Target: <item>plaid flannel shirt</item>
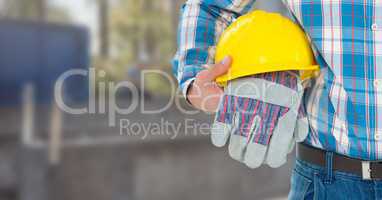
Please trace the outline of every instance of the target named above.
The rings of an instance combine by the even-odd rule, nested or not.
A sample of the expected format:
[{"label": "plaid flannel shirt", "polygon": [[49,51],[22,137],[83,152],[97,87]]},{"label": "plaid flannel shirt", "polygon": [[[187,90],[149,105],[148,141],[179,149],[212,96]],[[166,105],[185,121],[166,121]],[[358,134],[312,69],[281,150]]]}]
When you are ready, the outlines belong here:
[{"label": "plaid flannel shirt", "polygon": [[[321,75],[312,81],[312,86],[307,88],[303,100],[309,120],[310,132],[305,142],[315,147],[332,151],[355,158],[370,160],[382,160],[382,1],[378,0],[283,0],[286,6],[311,40],[312,46],[321,69]],[[178,50],[173,62],[173,70],[179,82],[180,88],[185,96],[189,86],[198,72],[203,69],[201,64],[214,64],[215,47],[216,43],[224,29],[232,23],[237,17],[248,12],[252,9],[255,0],[189,0],[183,6],[181,19],[179,27]]]}]

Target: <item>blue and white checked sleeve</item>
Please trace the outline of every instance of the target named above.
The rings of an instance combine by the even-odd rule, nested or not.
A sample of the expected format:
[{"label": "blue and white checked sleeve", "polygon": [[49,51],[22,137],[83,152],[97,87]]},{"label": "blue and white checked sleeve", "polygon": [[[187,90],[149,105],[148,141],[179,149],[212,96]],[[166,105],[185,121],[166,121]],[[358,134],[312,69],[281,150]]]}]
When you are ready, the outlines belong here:
[{"label": "blue and white checked sleeve", "polygon": [[179,84],[179,87],[185,97],[189,86],[193,81],[198,72],[202,70],[202,64],[214,64],[215,49],[215,45],[224,29],[232,23],[237,17],[250,11],[255,1],[256,0],[189,0],[182,6],[180,21],[178,29],[178,50],[173,60],[173,72],[177,79]]}]

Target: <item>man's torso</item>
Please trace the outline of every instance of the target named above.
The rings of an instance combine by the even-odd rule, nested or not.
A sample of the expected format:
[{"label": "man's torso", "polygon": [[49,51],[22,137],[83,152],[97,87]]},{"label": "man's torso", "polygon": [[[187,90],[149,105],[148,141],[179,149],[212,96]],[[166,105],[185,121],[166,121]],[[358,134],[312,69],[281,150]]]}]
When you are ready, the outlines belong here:
[{"label": "man's torso", "polygon": [[377,160],[382,159],[382,28],[382,1],[362,0],[347,1],[331,0],[286,0],[285,4],[300,23],[312,41],[312,46],[317,52],[317,60],[321,67],[321,74],[307,91],[304,100],[308,113],[311,131],[306,142],[316,147],[337,152],[352,157],[370,160]]}]

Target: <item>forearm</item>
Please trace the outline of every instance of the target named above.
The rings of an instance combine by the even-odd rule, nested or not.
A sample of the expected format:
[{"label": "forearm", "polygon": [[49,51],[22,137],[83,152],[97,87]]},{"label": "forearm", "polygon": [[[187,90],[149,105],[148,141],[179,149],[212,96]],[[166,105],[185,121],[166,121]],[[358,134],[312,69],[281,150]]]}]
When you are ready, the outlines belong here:
[{"label": "forearm", "polygon": [[178,31],[178,50],[173,61],[173,71],[179,83],[180,88],[185,96],[188,87],[198,73],[199,72],[204,69],[201,65],[208,64],[212,64],[214,61],[215,49],[216,42],[225,28],[231,24],[234,19],[250,10],[255,0],[202,0],[198,1],[190,0],[183,5]]}]

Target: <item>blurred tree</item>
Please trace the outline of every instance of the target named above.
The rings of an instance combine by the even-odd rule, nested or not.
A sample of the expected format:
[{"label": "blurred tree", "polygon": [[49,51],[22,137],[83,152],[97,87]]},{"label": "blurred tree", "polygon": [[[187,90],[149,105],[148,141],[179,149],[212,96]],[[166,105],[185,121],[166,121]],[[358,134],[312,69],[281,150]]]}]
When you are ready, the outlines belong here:
[{"label": "blurred tree", "polygon": [[46,21],[61,22],[67,22],[71,21],[69,16],[65,10],[61,8],[52,6],[47,3],[47,0],[2,0],[2,17],[17,19],[28,20]]},{"label": "blurred tree", "polygon": [[118,58],[123,62],[128,63],[146,63],[155,64],[155,66],[168,66],[169,61],[173,55],[174,51],[175,34],[173,30],[174,23],[172,20],[172,13],[169,12],[172,0],[164,0],[160,1],[156,0],[119,0],[115,5],[112,14],[111,22],[113,37],[112,43]]},{"label": "blurred tree", "polygon": [[46,17],[46,1],[44,0],[27,0],[29,1],[21,0],[5,0],[5,4],[7,9],[8,9],[7,16],[11,17],[15,17],[25,19],[27,19],[44,20]]},{"label": "blurred tree", "polygon": [[109,56],[109,50],[110,46],[109,41],[109,28],[110,30],[109,23],[109,0],[98,0],[99,14],[99,25],[100,43],[100,54],[103,58],[107,59]]},{"label": "blurred tree", "polygon": [[[161,70],[170,74],[171,72],[170,61],[176,50],[176,28],[178,21],[178,15],[180,4],[186,0],[112,0],[110,4],[110,57],[106,59],[101,56],[96,57],[95,62],[96,69],[101,69],[106,71],[109,79],[118,80],[122,80],[131,78],[130,72],[137,68],[142,69],[153,68]],[[146,90],[156,95],[168,95],[171,91],[170,82],[165,78],[158,74],[151,74],[145,81]]]}]

